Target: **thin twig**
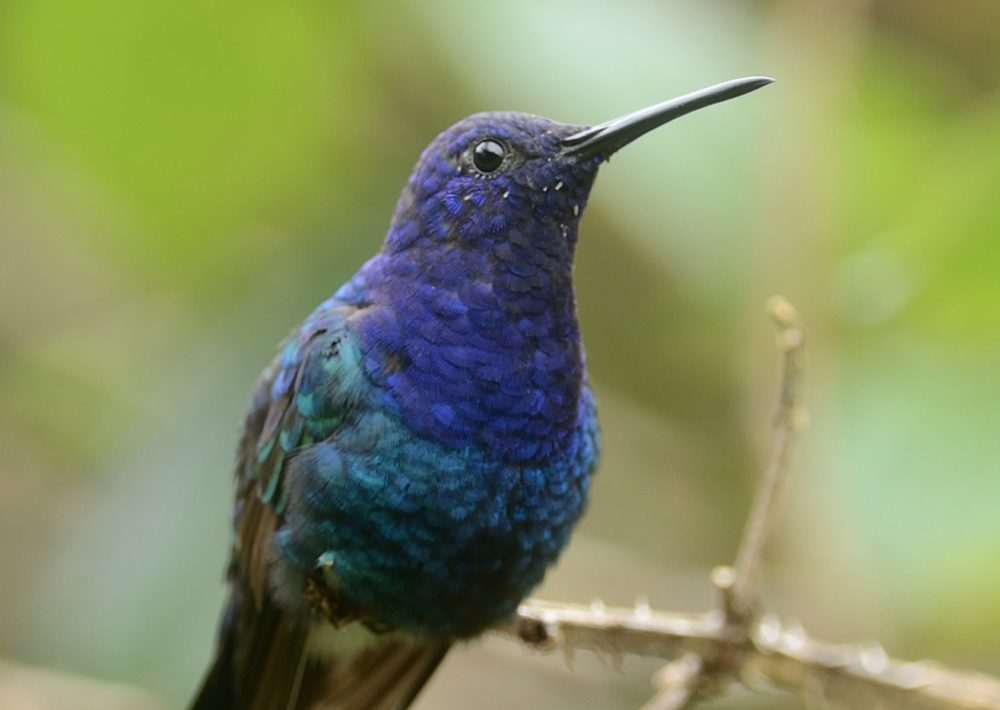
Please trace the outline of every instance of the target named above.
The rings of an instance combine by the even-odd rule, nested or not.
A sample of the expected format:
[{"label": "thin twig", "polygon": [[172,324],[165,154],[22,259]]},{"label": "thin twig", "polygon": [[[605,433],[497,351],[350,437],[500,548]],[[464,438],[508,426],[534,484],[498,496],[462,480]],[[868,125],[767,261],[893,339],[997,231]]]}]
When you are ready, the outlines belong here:
[{"label": "thin twig", "polygon": [[728,602],[732,612],[745,619],[751,617],[756,606],[759,572],[763,551],[773,522],[778,493],[785,474],[789,448],[795,429],[797,417],[796,407],[801,370],[801,354],[805,341],[796,309],[782,296],[773,296],[768,303],[769,313],[778,326],[777,343],[781,356],[778,403],[775,415],[768,459],[744,532],[734,566],[734,575]]}]

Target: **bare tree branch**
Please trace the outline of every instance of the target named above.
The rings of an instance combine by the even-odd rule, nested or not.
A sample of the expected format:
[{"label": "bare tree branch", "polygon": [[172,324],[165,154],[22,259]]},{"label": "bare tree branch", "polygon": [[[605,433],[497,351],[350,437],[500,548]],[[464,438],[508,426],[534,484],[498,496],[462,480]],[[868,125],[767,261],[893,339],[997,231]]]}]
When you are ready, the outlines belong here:
[{"label": "bare tree branch", "polygon": [[577,649],[587,649],[619,659],[630,654],[668,660],[653,679],[659,691],[641,710],[683,710],[737,682],[753,687],[762,682],[791,690],[809,699],[850,708],[878,708],[882,710],[1000,710],[1000,680],[983,675],[951,670],[931,661],[907,662],[891,659],[879,645],[834,644],[810,638],[801,625],[761,612],[757,594],[762,556],[773,521],[779,490],[785,475],[790,444],[802,414],[796,409],[805,338],[795,308],[783,298],[775,295],[767,306],[778,327],[777,343],[781,356],[778,402],[767,461],[733,567],[716,567],[710,579],[719,592],[718,608],[702,614],[655,613],[643,602],[632,608],[608,608],[598,601],[588,607],[527,599],[520,607],[516,617],[496,629],[538,650],[562,649],[568,655]]},{"label": "bare tree branch", "polygon": [[877,645],[833,644],[811,638],[800,625],[767,613],[752,625],[748,640],[734,640],[720,610],[699,614],[681,614],[650,611],[644,608],[593,607],[530,600],[521,605],[516,619],[497,630],[516,637],[533,648],[546,651],[569,647],[607,654],[644,656],[674,660],[692,655],[700,659],[721,659],[721,664],[712,672],[754,687],[765,681],[809,697],[854,708],[883,708],[887,710],[1000,710],[1000,680],[988,676],[951,670],[931,661],[906,662],[892,659]]}]

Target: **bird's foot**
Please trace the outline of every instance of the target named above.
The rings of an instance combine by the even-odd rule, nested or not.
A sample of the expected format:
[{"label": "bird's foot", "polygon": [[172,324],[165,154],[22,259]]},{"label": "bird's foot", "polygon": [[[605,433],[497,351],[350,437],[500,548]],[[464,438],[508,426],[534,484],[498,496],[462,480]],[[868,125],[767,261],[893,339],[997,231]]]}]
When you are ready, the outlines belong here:
[{"label": "bird's foot", "polygon": [[348,606],[339,590],[335,587],[328,583],[328,573],[333,567],[333,560],[323,560],[307,575],[303,589],[303,594],[314,614],[321,616],[336,628],[340,628],[357,617],[349,611]]}]

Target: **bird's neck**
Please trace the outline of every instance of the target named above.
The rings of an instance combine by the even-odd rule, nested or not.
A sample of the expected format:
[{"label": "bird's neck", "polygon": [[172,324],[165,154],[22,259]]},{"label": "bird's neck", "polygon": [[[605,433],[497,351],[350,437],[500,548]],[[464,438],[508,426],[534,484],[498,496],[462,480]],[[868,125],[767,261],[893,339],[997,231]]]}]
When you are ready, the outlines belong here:
[{"label": "bird's neck", "polygon": [[571,281],[571,265],[564,245],[555,244],[547,251],[539,248],[540,239],[565,239],[565,228],[551,224],[551,234],[523,234],[515,230],[486,243],[415,244],[404,250],[386,249],[365,266],[353,283],[367,306],[359,314],[355,325],[362,345],[367,373],[383,391],[386,405],[397,410],[411,430],[446,445],[478,451],[490,458],[532,463],[546,461],[566,449],[578,425],[584,366]]}]

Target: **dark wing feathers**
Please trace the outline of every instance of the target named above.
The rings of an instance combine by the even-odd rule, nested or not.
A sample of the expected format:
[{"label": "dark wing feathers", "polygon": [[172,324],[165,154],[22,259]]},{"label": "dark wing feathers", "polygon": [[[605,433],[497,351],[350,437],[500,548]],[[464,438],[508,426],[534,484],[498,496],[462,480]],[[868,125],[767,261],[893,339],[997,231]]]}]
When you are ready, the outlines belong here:
[{"label": "dark wing feathers", "polygon": [[[351,404],[347,393],[333,388],[317,386],[315,373],[303,390],[303,378],[324,365],[324,360],[339,353],[336,345],[345,335],[346,307],[330,311],[293,335],[258,380],[241,433],[238,449],[237,483],[239,516],[236,527],[236,549],[238,576],[249,585],[255,602],[258,606],[266,595],[271,536],[278,526],[286,502],[283,481],[286,459],[302,446],[305,428],[316,429],[315,423],[308,422],[311,412],[302,410],[297,402],[303,394],[322,401],[322,411],[342,411]],[[331,433],[340,419],[331,416],[317,432],[324,437]]]},{"label": "dark wing feathers", "polygon": [[288,618],[269,596],[268,579],[272,535],[280,524],[285,504],[282,478],[287,458],[299,448],[332,435],[355,400],[360,372],[348,349],[341,346],[351,308],[342,305],[312,317],[288,341],[258,379],[240,431],[236,476],[235,542],[230,567],[231,599],[222,625],[217,657],[193,709],[225,708],[255,710],[397,710],[408,706],[446,653],[448,643],[427,643],[389,638],[350,658],[307,660],[308,627],[299,620]]},{"label": "dark wing feathers", "polygon": [[349,659],[326,666],[312,666],[307,669],[306,680],[309,695],[304,694],[302,707],[311,710],[400,710],[409,706],[447,653],[448,643],[422,643],[399,640],[388,640]]}]

